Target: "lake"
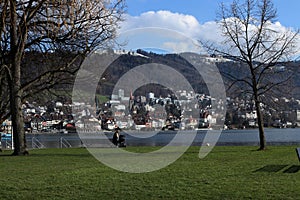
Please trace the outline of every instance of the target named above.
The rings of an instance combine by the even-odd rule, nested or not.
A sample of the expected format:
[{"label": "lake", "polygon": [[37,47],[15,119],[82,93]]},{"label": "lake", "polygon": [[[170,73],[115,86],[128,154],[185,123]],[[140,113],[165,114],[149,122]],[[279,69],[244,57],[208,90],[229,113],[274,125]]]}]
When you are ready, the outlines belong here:
[{"label": "lake", "polygon": [[[104,133],[89,133],[81,134],[80,137],[76,134],[27,134],[27,143],[29,148],[51,147],[52,148],[75,147],[87,146],[94,147],[107,147],[112,146],[107,140],[107,138],[112,138],[113,132],[106,132]],[[126,135],[126,142],[127,146],[166,146],[176,136],[177,132],[175,131],[161,131],[157,133],[153,132],[139,131],[129,132],[127,133],[123,131],[122,134]],[[223,130],[218,140],[216,145],[259,145],[259,137],[257,129],[248,129],[246,130]],[[268,145],[300,145],[300,128],[288,129],[284,129],[266,128],[265,131],[266,140]],[[200,130],[196,132],[192,131],[184,131],[182,134],[182,139],[188,138],[195,133],[196,134],[191,145],[196,146],[200,146],[207,134],[207,130]],[[173,145],[182,145],[179,141]],[[3,141],[1,142],[5,145]]]}]

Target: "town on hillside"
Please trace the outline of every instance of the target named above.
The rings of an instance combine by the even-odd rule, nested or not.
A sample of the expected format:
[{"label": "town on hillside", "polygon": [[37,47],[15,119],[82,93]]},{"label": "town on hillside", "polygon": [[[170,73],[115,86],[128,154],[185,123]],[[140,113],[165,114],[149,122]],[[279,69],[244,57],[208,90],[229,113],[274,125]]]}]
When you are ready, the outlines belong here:
[{"label": "town on hillside", "polygon": [[[243,95],[229,95],[225,101],[216,99],[207,94],[207,91],[189,91],[185,90],[173,91],[164,90],[164,94],[147,88],[142,92],[136,94],[121,88],[114,94],[109,95],[102,87],[99,93],[106,101],[92,100],[89,103],[65,101],[50,101],[46,103],[29,102],[25,102],[22,107],[25,125],[24,126],[25,131],[29,133],[74,133],[79,130],[88,132],[107,131],[111,131],[117,126],[125,130],[186,130],[209,129],[213,128],[217,124],[225,124],[219,129],[236,129],[257,128],[257,118],[255,106],[251,96]],[[281,96],[280,98],[270,97],[270,99],[281,107],[277,109],[268,105],[261,103],[261,105],[265,127],[288,128],[300,127],[300,99],[293,97],[289,97]],[[177,55],[158,55],[154,53],[145,52],[141,50],[133,51],[118,50],[113,53],[119,54],[124,56],[119,63],[115,61],[116,67],[113,72],[125,73],[121,70],[128,70],[134,67],[133,61],[141,64],[151,62],[160,62],[163,64],[170,63],[175,66],[177,65],[187,76],[193,74],[186,62]],[[223,64],[227,68],[235,63],[229,59],[214,55],[200,55],[204,63],[214,63]],[[11,132],[11,121],[8,119],[2,123],[0,132],[3,134]],[[194,82],[195,87],[204,88],[201,82]],[[276,70],[287,70],[284,66],[277,66]],[[118,77],[111,76],[111,80]]]},{"label": "town on hillside", "polygon": [[[123,89],[119,89],[118,94],[113,94],[108,101],[99,105],[75,102],[71,103],[54,102],[47,106],[39,105],[33,102],[23,104],[23,109],[25,124],[25,131],[29,133],[69,133],[76,132],[76,130],[92,132],[103,131],[111,131],[117,126],[125,130],[187,130],[208,129],[218,122],[223,121],[224,125],[223,129],[236,129],[255,128],[257,125],[257,118],[255,108],[253,102],[237,98],[233,99],[227,97],[226,102],[219,101],[205,94],[196,94],[190,91],[178,91],[174,94],[163,97],[156,97],[154,93],[150,92],[144,96],[133,96],[132,93],[126,96]],[[285,102],[291,110],[283,111],[279,113],[271,108],[264,107],[265,127],[288,128],[300,127],[300,100],[291,99],[289,100],[284,98],[276,100]],[[2,123],[1,130],[2,134],[11,132],[11,121],[8,119]],[[218,115],[218,109],[223,110],[227,108],[227,112],[226,116],[222,116]],[[217,108],[212,108],[212,101],[216,101]]]}]

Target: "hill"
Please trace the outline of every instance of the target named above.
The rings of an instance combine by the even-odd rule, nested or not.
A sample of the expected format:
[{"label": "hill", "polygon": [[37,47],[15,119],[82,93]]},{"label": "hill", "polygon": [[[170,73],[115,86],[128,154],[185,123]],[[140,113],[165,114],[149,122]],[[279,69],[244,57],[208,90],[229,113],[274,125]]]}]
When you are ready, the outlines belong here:
[{"label": "hill", "polygon": [[[98,87],[98,93],[110,97],[114,86],[117,82],[125,73],[134,68],[141,65],[153,63],[157,63],[171,67],[176,70],[188,80],[195,92],[202,94],[208,94],[208,90],[206,84],[201,76],[193,66],[178,54],[156,54],[152,52],[148,52],[141,50],[137,50],[137,52],[126,52],[111,64],[104,74],[106,83]],[[228,78],[228,74],[239,77],[246,76],[248,72],[241,64],[229,59],[212,56],[199,55],[204,65],[208,63],[215,63],[221,74],[227,88],[233,82]],[[282,74],[287,73],[293,73],[292,79],[288,83],[283,90],[286,94],[287,98],[291,98],[300,99],[300,84],[299,71],[300,61],[296,62],[279,63],[273,68],[276,70],[282,70]],[[164,96],[171,92],[162,86],[156,85],[147,85],[147,87],[142,87],[134,94],[141,95],[145,95],[150,91],[154,92],[158,96]],[[228,91],[227,96],[235,97],[247,89],[245,85],[241,84],[236,84],[234,91]],[[270,73],[270,75],[267,79],[275,78],[274,73]],[[283,94],[280,92],[274,92],[277,93]]]}]

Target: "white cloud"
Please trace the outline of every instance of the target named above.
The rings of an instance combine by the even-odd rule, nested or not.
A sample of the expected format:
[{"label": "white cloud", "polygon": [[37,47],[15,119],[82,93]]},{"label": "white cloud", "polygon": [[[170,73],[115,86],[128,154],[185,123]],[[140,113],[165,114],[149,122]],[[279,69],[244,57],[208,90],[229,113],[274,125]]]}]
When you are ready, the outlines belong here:
[{"label": "white cloud", "polygon": [[[139,30],[148,27],[156,28],[161,29],[161,35],[159,39],[154,38],[159,34],[155,33],[145,34],[149,30],[142,32],[144,31],[139,31],[133,38],[127,37],[128,41],[136,38],[140,38],[141,36],[137,34],[144,34],[144,38],[139,39],[139,44],[142,45],[141,41],[145,40],[148,48],[149,46],[163,49],[166,48],[171,49],[175,52],[182,51],[186,51],[190,48],[194,50],[191,51],[199,51],[199,48],[191,47],[190,44],[184,44],[183,38],[175,40],[175,35],[183,35],[193,41],[192,43],[195,44],[199,39],[206,41],[217,42],[219,43],[223,41],[221,31],[218,25],[215,21],[210,21],[200,24],[199,22],[194,16],[177,13],[173,13],[169,11],[151,11],[143,13],[139,16],[134,16],[126,15],[125,20],[121,25],[120,33],[123,33],[129,30],[137,29]],[[277,31],[282,32],[288,29],[283,26],[278,22],[271,24],[271,28]],[[158,43],[161,43],[161,46],[158,46]],[[162,31],[166,29],[169,31]],[[153,45],[151,46],[151,41]],[[299,46],[300,48],[300,41]]]},{"label": "white cloud", "polygon": [[[137,16],[132,16],[128,15],[125,17],[125,21],[121,24],[121,28],[120,32],[121,34],[129,30],[137,29],[140,33],[142,28],[149,27],[161,29],[161,34],[160,38],[164,37],[166,40],[161,42],[161,46],[157,47],[163,49],[165,48],[169,51],[177,52],[190,51],[199,52],[200,50],[197,41],[200,37],[207,40],[215,40],[220,41],[220,36],[216,35],[217,25],[215,22],[208,22],[202,25],[200,24],[194,16],[177,13],[173,13],[169,11],[150,11]],[[151,37],[157,37],[157,34],[148,35],[144,37],[147,38],[145,42],[148,43]],[[161,41],[161,39],[152,38],[153,42],[157,44],[157,40]],[[137,41],[138,36],[136,34],[133,39]],[[169,40],[165,37],[169,34]],[[184,36],[186,41],[188,40],[188,42],[184,43]]]},{"label": "white cloud", "polygon": [[216,35],[217,24],[213,21],[205,23],[201,25],[195,17],[191,15],[186,15],[178,13],[173,13],[169,11],[158,11],[156,12],[152,11],[144,13],[139,16],[133,16],[127,15],[124,21],[121,26],[121,31],[124,31],[137,28],[150,27],[156,27],[168,29],[180,32],[184,34],[189,37],[196,38],[202,35],[207,38],[212,38],[213,35]]},{"label": "white cloud", "polygon": [[[195,51],[197,52],[197,48],[196,48],[192,50],[191,49],[190,50],[191,46],[189,43],[183,42],[165,42],[162,44],[164,49],[170,49],[174,51],[175,52],[184,52]],[[198,49],[199,52],[201,50],[199,49]]]},{"label": "white cloud", "polygon": [[136,28],[151,27],[156,27],[169,29],[181,32],[186,34],[189,36],[194,36],[197,32],[199,29],[199,24],[196,18],[190,15],[185,15],[177,13],[173,13],[169,11],[161,11],[153,12],[155,11],[150,11],[145,13],[144,13],[139,16],[133,16],[127,15],[122,25],[122,31]]}]

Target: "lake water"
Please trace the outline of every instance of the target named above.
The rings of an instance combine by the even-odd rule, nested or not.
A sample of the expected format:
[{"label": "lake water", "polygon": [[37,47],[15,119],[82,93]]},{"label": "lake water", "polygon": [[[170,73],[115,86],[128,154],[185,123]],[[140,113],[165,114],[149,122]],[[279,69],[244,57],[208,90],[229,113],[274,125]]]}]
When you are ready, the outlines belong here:
[{"label": "lake water", "polygon": [[[27,143],[29,148],[48,147],[56,148],[69,147],[78,147],[86,145],[88,146],[103,147],[113,146],[107,141],[107,138],[111,139],[113,134],[112,132],[106,133],[96,133],[82,134],[80,138],[77,134],[27,134]],[[126,142],[127,146],[166,146],[176,136],[177,132],[175,131],[163,131],[156,133],[152,132],[134,131],[136,132],[121,133],[126,135]],[[259,139],[258,130],[254,129],[250,129],[248,130],[223,130],[218,140],[217,145],[259,145]],[[265,131],[266,140],[268,145],[300,145],[300,128],[290,129],[283,129],[267,128]],[[196,146],[202,145],[202,143],[207,133],[207,130],[201,130],[197,132],[191,145]],[[196,132],[191,131],[184,131],[182,139],[188,138]],[[182,145],[180,143],[175,143],[175,145]]]},{"label": "lake water", "polygon": [[[259,145],[259,137],[258,130],[254,129],[248,130],[223,130],[218,140],[217,145]],[[300,129],[265,129],[265,134],[266,140],[269,145],[290,144],[300,144]],[[173,139],[176,132],[162,132],[152,137],[143,139],[142,139],[131,136],[127,136],[127,143],[133,145],[133,146],[138,145],[162,146],[166,145]],[[206,130],[198,131],[193,141],[192,145],[197,146],[201,145],[207,133],[208,134]]]}]

